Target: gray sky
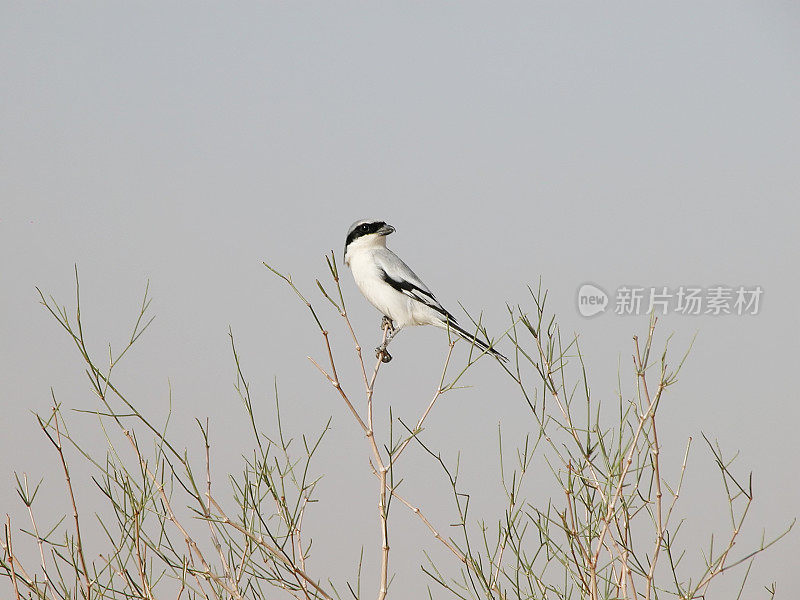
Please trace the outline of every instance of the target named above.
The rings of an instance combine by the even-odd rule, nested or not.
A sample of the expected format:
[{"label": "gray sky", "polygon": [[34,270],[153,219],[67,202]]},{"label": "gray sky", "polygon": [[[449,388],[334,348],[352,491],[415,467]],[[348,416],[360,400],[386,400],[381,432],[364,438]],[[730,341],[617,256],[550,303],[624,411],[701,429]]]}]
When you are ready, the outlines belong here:
[{"label": "gray sky", "polygon": [[[289,290],[260,266],[263,259],[292,274],[311,298],[317,298],[313,278],[325,276],[324,252],[341,253],[347,226],[359,217],[378,216],[398,228],[389,242],[452,310],[460,300],[498,332],[505,324],[505,302],[527,303],[526,284],[543,283],[565,331],[580,334],[595,395],[614,401],[619,363],[630,387],[631,335],[645,333],[646,316],[579,316],[575,292],[590,281],[613,293],[619,286],[761,286],[764,292],[758,316],[665,316],[659,328],[678,354],[700,332],[682,377],[663,409],[661,430],[679,455],[686,436],[715,435],[728,452],[741,451],[740,469],[755,471],[756,501],[746,539],[757,540],[762,526],[774,533],[796,516],[799,502],[796,381],[800,156],[800,10],[790,2],[618,3],[487,3],[376,5],[245,3],[220,7],[155,3],[145,6],[4,2],[0,10],[0,131],[0,403],[0,512],[24,517],[11,485],[14,471],[47,478],[52,506],[64,505],[56,459],[30,413],[48,410],[50,386],[68,407],[94,407],[75,351],[38,303],[34,285],[72,304],[74,263],[80,271],[87,329],[95,351],[123,343],[148,278],[158,318],[119,372],[120,381],[144,412],[163,416],[172,383],[175,438],[199,450],[193,417],[210,416],[217,469],[236,468],[246,423],[232,388],[234,373],[226,335],[232,326],[265,423],[271,419],[273,380],[276,376],[290,430],[316,430],[333,414],[333,430],[316,467],[327,475],[306,527],[316,528],[315,571],[343,579],[354,575],[360,546],[377,544],[374,485],[366,466],[367,449],[341,403],[304,357],[324,355],[314,324]],[[465,481],[478,509],[494,510],[499,497],[496,424],[518,440],[525,422],[522,402],[488,360],[470,375],[471,388],[450,396],[436,409],[427,429],[446,454],[464,451]],[[408,419],[416,418],[435,388],[446,346],[441,332],[417,329],[399,335],[376,397],[384,421],[388,404]],[[397,505],[393,551],[396,597],[419,597],[427,582],[419,570],[420,546],[435,547],[429,533]],[[708,455],[697,442],[687,485],[694,485],[685,508],[690,536],[724,520],[717,476]],[[450,500],[435,467],[415,450],[403,458],[410,494],[444,525],[452,518]],[[800,587],[796,531],[754,569],[749,582],[753,595],[777,578],[780,598]],[[357,294],[348,272],[343,284],[363,344],[377,342],[379,316]],[[73,415],[74,428],[102,449],[103,439],[91,418]],[[347,334],[327,312],[338,351],[349,353]],[[90,507],[99,500],[85,478],[78,499]]]}]

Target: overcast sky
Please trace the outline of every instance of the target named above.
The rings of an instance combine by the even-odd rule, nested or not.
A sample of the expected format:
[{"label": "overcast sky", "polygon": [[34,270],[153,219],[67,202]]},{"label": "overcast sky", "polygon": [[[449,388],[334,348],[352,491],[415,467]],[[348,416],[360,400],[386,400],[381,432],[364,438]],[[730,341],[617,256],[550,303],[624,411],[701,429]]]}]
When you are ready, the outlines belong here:
[{"label": "overcast sky", "polygon": [[[791,2],[595,3],[238,3],[234,5],[5,2],[0,6],[0,261],[0,512],[25,517],[12,486],[14,471],[47,480],[43,506],[65,507],[58,463],[30,411],[48,411],[51,387],[67,408],[95,408],[78,357],[65,335],[37,302],[36,286],[74,307],[73,266],[79,267],[87,334],[96,353],[123,344],[148,279],[157,320],[119,370],[120,382],[143,412],[163,418],[172,385],[173,432],[180,444],[200,448],[193,417],[210,417],[217,468],[237,470],[248,426],[233,390],[234,371],[226,333],[233,328],[264,426],[272,420],[273,382],[276,377],[289,430],[317,431],[331,415],[334,424],[316,468],[327,475],[305,527],[316,528],[314,571],[341,580],[354,575],[361,545],[376,546],[375,487],[366,463],[368,450],[341,402],[305,357],[325,357],[316,327],[294,295],[261,265],[262,259],[291,274],[329,321],[336,349],[349,361],[349,336],[320,299],[313,279],[325,276],[324,252],[341,253],[347,228],[355,219],[377,216],[398,228],[388,241],[457,316],[459,303],[483,317],[493,333],[505,327],[507,302],[532,308],[526,286],[542,283],[566,333],[580,334],[595,397],[614,403],[619,366],[625,391],[632,391],[631,336],[646,332],[647,316],[614,315],[618,288],[762,288],[758,314],[690,316],[671,310],[659,322],[659,346],[671,332],[675,358],[698,336],[681,378],[662,408],[663,443],[678,457],[687,437],[705,433],[739,456],[739,468],[755,472],[756,500],[745,539],[757,542],[762,527],[776,533],[799,513],[797,371],[800,162],[800,9]],[[437,406],[426,431],[448,457],[462,449],[465,485],[489,519],[500,498],[496,426],[518,441],[528,426],[522,401],[488,359],[468,376],[472,388],[454,393]],[[378,418],[386,419],[388,406],[408,420],[416,418],[434,391],[447,347],[443,332],[415,329],[399,335],[377,391]],[[392,567],[397,598],[420,597],[425,588],[420,549],[436,547],[427,530],[397,505]],[[687,535],[705,534],[727,514],[712,460],[697,442],[687,481]],[[446,527],[454,513],[436,466],[414,448],[401,464],[410,494]],[[795,532],[753,569],[749,588],[756,598],[775,579],[782,599],[800,588],[800,536]],[[348,272],[342,281],[355,326],[367,348],[377,343],[379,316],[358,294]],[[578,313],[577,291],[589,281],[610,294],[607,311],[588,320]],[[104,440],[91,416],[72,414],[69,422],[102,453]],[[80,476],[79,499],[89,510],[100,501],[87,476]],[[375,559],[368,555],[366,585],[376,584]],[[540,460],[529,491],[550,472]],[[730,598],[731,579],[711,597]],[[92,552],[106,551],[97,532]]]}]

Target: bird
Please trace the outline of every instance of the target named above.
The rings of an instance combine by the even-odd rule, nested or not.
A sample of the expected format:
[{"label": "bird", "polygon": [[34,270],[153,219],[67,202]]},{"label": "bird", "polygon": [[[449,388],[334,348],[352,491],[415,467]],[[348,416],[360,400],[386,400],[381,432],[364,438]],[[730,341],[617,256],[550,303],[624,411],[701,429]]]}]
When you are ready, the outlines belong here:
[{"label": "bird", "polygon": [[394,227],[381,220],[358,220],[349,227],[345,243],[344,262],[350,269],[357,286],[366,300],[383,314],[382,328],[389,328],[383,343],[376,350],[376,354],[384,363],[393,359],[386,349],[389,342],[401,329],[408,326],[431,325],[453,332],[471,344],[503,361],[507,361],[506,357],[493,348],[493,344],[483,340],[461,327],[454,316],[442,306],[431,291],[402,259],[386,246],[386,237],[396,231]]}]

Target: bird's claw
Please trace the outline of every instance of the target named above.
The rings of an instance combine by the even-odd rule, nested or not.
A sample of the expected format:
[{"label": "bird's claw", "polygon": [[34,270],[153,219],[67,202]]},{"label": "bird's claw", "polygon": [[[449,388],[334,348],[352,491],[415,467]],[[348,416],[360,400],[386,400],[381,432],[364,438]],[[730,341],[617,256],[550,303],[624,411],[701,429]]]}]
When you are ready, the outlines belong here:
[{"label": "bird's claw", "polygon": [[383,363],[387,363],[392,360],[392,356],[388,352],[385,347],[380,346],[375,349],[376,353],[376,357],[380,359]]},{"label": "bird's claw", "polygon": [[388,353],[387,348],[388,344],[396,333],[392,319],[385,315],[381,319],[381,328],[384,333],[384,339],[382,344],[375,349],[376,353],[376,357],[380,359],[383,363],[387,363],[392,360],[392,356]]}]

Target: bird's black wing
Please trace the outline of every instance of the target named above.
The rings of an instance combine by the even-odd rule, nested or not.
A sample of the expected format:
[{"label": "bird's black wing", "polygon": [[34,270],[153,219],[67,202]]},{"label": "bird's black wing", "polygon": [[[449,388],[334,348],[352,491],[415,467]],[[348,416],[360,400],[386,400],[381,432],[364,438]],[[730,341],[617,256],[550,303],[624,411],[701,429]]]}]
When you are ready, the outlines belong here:
[{"label": "bird's black wing", "polygon": [[395,278],[388,274],[384,268],[380,266],[380,273],[383,280],[399,292],[433,309],[441,314],[444,320],[456,324],[457,322],[454,316],[441,306],[431,291],[426,287],[418,285],[408,279],[403,279]]}]

